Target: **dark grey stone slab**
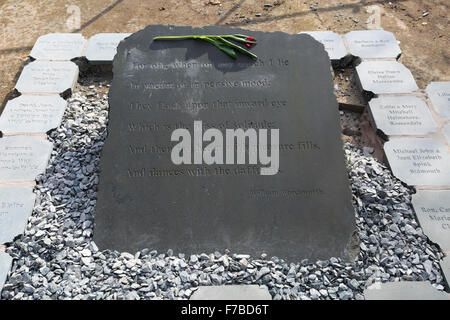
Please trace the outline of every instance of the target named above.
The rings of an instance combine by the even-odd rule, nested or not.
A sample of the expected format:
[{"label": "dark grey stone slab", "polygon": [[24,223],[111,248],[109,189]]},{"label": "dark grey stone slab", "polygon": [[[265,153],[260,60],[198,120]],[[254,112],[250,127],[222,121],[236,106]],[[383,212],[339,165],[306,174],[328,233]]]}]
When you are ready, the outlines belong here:
[{"label": "dark grey stone slab", "polygon": [[418,220],[425,235],[432,241],[438,244],[445,253],[450,254],[450,190],[420,190],[415,194],[413,195],[412,202]]},{"label": "dark grey stone slab", "polygon": [[53,148],[52,143],[47,140],[41,138],[29,136],[12,136],[8,137],[0,138],[0,182],[19,182],[34,181],[38,175],[44,173]]},{"label": "dark grey stone slab", "polygon": [[7,278],[9,272],[11,268],[12,260],[12,258],[6,253],[0,250],[0,294],[2,290]]},{"label": "dark grey stone slab", "polygon": [[39,37],[32,49],[30,56],[35,59],[42,60],[70,60],[81,56],[87,40],[81,34],[67,33],[54,33],[52,34],[47,34]]},{"label": "dark grey stone slab", "polygon": [[388,161],[394,175],[401,180],[409,185],[416,186],[450,186],[450,157],[446,146],[435,139],[427,138],[394,138],[384,144],[384,150]]},{"label": "dark grey stone slab", "polygon": [[432,82],[427,86],[426,91],[432,103],[432,105],[438,114],[445,118],[450,119],[450,82]]},{"label": "dark grey stone slab", "polygon": [[9,101],[0,117],[0,131],[5,134],[32,133],[45,133],[59,126],[66,108],[67,102],[59,96],[43,96],[23,95]]},{"label": "dark grey stone slab", "polygon": [[225,285],[223,286],[204,286],[200,287],[191,295],[190,300],[273,300],[266,286],[252,285]]},{"label": "dark grey stone slab", "polygon": [[88,60],[92,63],[102,64],[103,63],[112,63],[114,57],[117,51],[117,47],[120,42],[125,38],[131,34],[128,33],[102,33],[94,35],[90,38],[88,44],[85,55]]},{"label": "dark grey stone slab", "polygon": [[400,282],[392,282],[377,284],[375,284],[364,291],[365,299],[368,300],[448,300],[448,294],[442,291],[436,289],[428,282],[414,282],[402,281]]},{"label": "dark grey stone slab", "polygon": [[352,31],[344,35],[346,41],[349,48],[350,53],[355,56],[365,59],[372,58],[397,58],[401,55],[401,50],[393,33],[383,30],[359,30],[355,31]]},{"label": "dark grey stone slab", "polygon": [[17,90],[22,93],[48,93],[61,94],[68,90],[72,90],[78,78],[79,70],[77,65],[70,61],[35,61],[25,66],[20,76],[16,85]]},{"label": "dark grey stone slab", "polygon": [[28,219],[32,212],[36,197],[31,187],[13,186],[6,186],[4,187],[0,187],[0,244],[5,243],[12,242],[15,237],[23,233],[25,229]]},{"label": "dark grey stone slab", "polygon": [[362,61],[356,68],[360,83],[363,90],[377,94],[404,93],[410,93],[419,89],[410,71],[401,63],[394,61]]},{"label": "dark grey stone slab", "polygon": [[389,136],[394,135],[426,135],[436,131],[436,125],[432,117],[431,113],[426,104],[422,99],[414,96],[381,96],[377,98],[369,100],[370,111],[377,129],[381,130],[385,134]]},{"label": "dark grey stone slab", "polygon": [[[114,77],[109,96],[110,106],[108,133],[101,160],[94,238],[100,248],[116,249],[130,252],[146,247],[164,251],[170,248],[176,252],[197,253],[228,249],[237,252],[259,255],[263,252],[291,260],[327,258],[334,256],[346,256],[347,244],[355,228],[354,214],[344,157],[338,111],[330,69],[330,61],[322,45],[307,35],[290,35],[278,32],[268,33],[218,27],[197,28],[166,26],[150,26],[121,42],[113,65]],[[181,126],[192,134],[194,121],[202,121],[203,131],[215,127],[222,136],[226,129],[279,130],[280,142],[274,144],[273,151],[279,150],[280,171],[273,175],[261,175],[261,170],[267,167],[258,160],[255,164],[249,164],[247,153],[243,164],[174,164],[171,159],[172,148],[178,143],[171,141],[172,132]],[[236,61],[208,43],[191,40],[179,41],[152,41],[154,36],[197,34],[230,34],[234,33],[248,34],[257,38],[259,44],[251,50],[260,57],[257,62],[241,54]],[[216,148],[225,155],[236,148]],[[275,131],[257,131],[263,135]],[[268,148],[260,147],[258,152],[263,153]]]},{"label": "dark grey stone slab", "polygon": [[331,60],[339,60],[343,58],[348,54],[343,41],[342,37],[338,34],[331,31],[305,31],[298,34],[308,34],[318,41],[323,44]]}]

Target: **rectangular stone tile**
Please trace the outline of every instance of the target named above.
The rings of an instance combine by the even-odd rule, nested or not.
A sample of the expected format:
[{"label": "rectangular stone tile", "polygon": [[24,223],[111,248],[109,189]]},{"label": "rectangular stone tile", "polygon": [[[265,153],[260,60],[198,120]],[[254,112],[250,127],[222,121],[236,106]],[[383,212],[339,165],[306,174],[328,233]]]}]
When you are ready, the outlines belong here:
[{"label": "rectangular stone tile", "polygon": [[70,60],[81,56],[87,40],[81,34],[65,33],[53,33],[41,36],[38,38],[29,56],[38,60]]},{"label": "rectangular stone tile", "polygon": [[384,144],[384,150],[390,166],[395,176],[407,184],[413,186],[450,186],[450,160],[448,151],[446,146],[435,139],[427,138],[394,138]]},{"label": "rectangular stone tile", "polygon": [[365,299],[368,300],[449,300],[447,293],[436,289],[428,282],[417,282],[401,281],[397,282],[377,283],[368,288],[364,291]]},{"label": "rectangular stone tile", "polygon": [[423,190],[419,190],[412,198],[412,203],[418,220],[424,233],[431,241],[436,243],[440,246],[442,250],[448,254],[450,254],[450,190],[441,191]]},{"label": "rectangular stone tile", "polygon": [[373,58],[397,58],[401,55],[401,50],[393,33],[383,30],[360,30],[356,31],[352,31],[344,35],[346,41],[350,52],[354,56],[364,59]]},{"label": "rectangular stone tile", "polygon": [[401,63],[394,61],[364,61],[356,67],[357,74],[363,90],[375,94],[406,93],[410,93],[419,89],[410,71]]},{"label": "rectangular stone tile", "polygon": [[122,40],[130,35],[129,33],[102,33],[94,35],[90,38],[88,44],[85,55],[87,59],[92,63],[96,64],[107,63],[111,63],[117,51],[117,47]]},{"label": "rectangular stone tile", "polygon": [[0,243],[5,243],[12,242],[15,237],[23,233],[34,206],[36,196],[33,192],[31,187],[4,187],[0,186]]},{"label": "rectangular stone tile", "polygon": [[31,136],[12,136],[8,137],[0,138],[0,182],[34,181],[38,175],[44,173],[53,148],[52,143],[47,140]]},{"label": "rectangular stone tile", "polygon": [[380,96],[380,97],[373,99],[369,102],[370,111],[377,129],[381,130],[386,136],[397,135],[424,135],[432,133],[436,131],[436,125],[432,117],[431,113],[426,104],[422,99],[414,96]]},{"label": "rectangular stone tile", "polygon": [[450,144],[450,122],[448,123],[447,123],[443,126],[442,131],[445,137],[447,143]]},{"label": "rectangular stone tile", "polygon": [[70,61],[35,61],[25,66],[16,85],[17,90],[22,93],[48,93],[61,94],[68,90],[72,90],[78,78],[79,69],[77,65]]},{"label": "rectangular stone tile", "polygon": [[338,34],[331,31],[305,31],[298,34],[308,34],[321,43],[322,43],[330,58],[330,60],[339,60],[343,58],[348,54],[343,41],[342,37]]},{"label": "rectangular stone tile", "polygon": [[450,119],[450,82],[432,82],[427,86],[426,91],[431,101],[433,107],[440,116]]},{"label": "rectangular stone tile", "polygon": [[5,283],[12,264],[12,258],[6,253],[0,250],[0,294],[2,290]]},{"label": "rectangular stone tile", "polygon": [[273,300],[266,286],[252,285],[224,285],[222,286],[201,286],[194,292],[190,298],[190,300]]},{"label": "rectangular stone tile", "polygon": [[0,131],[6,135],[22,133],[45,133],[52,129],[56,128],[60,125],[65,109],[67,105],[67,101],[58,96],[43,96],[23,95],[9,101],[0,117]]}]

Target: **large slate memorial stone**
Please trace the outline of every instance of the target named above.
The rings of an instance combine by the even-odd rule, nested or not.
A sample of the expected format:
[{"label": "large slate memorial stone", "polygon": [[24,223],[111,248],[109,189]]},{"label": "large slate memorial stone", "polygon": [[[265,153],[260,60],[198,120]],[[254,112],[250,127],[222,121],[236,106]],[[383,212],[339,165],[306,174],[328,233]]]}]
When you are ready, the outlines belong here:
[{"label": "large slate memorial stone", "polygon": [[[340,132],[339,116],[327,54],[321,44],[308,35],[290,35],[278,32],[268,33],[218,27],[198,27],[150,26],[120,42],[113,64],[114,77],[109,94],[110,110],[107,138],[101,160],[94,238],[99,248],[132,251],[149,248],[164,252],[170,249],[189,254],[228,249],[232,251],[257,255],[263,252],[296,262],[303,258],[322,259],[334,256],[346,257],[349,240],[355,228],[354,215]],[[172,149],[181,142],[171,140],[173,130],[182,128],[193,136],[195,143],[202,137],[198,130],[215,135],[209,141],[196,144],[209,150],[213,139],[219,145],[221,135],[239,129],[259,133],[259,143],[277,138],[275,129],[279,129],[279,142],[270,147],[258,146],[258,154],[279,151],[279,169],[268,173],[260,160],[250,165],[249,154],[254,156],[255,138],[245,146],[245,164],[228,164],[224,159],[234,151],[238,152],[244,144],[216,148],[216,153],[201,152],[199,147],[192,149],[190,142],[183,155],[196,163],[175,165],[171,158]],[[260,58],[256,62],[241,53],[235,61],[209,43],[194,40],[172,41],[152,41],[155,36],[201,34],[237,34],[247,34],[258,39],[258,45],[251,50]],[[217,162],[209,166],[208,154]],[[237,162],[234,155],[231,162]]]}]

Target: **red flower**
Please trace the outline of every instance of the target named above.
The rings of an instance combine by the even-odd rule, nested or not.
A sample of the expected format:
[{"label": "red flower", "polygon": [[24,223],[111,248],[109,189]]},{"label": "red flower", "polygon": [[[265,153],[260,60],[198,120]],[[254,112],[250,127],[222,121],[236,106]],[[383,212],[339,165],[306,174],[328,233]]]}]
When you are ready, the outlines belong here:
[{"label": "red flower", "polygon": [[245,43],[245,45],[249,48],[251,48],[252,45],[249,43]]},{"label": "red flower", "polygon": [[246,37],[246,40],[253,41],[255,41],[255,38],[251,37]]}]

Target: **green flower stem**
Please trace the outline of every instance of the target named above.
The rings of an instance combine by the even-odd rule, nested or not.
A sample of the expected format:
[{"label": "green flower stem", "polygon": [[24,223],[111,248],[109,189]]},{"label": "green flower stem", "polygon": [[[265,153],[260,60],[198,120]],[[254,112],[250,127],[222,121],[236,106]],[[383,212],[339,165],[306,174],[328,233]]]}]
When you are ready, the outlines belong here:
[{"label": "green flower stem", "polygon": [[220,35],[222,36],[214,35],[197,35],[175,36],[165,36],[155,37],[154,40],[178,40],[193,39],[206,41],[212,44],[230,56],[234,59],[238,59],[235,50],[243,54],[250,56],[252,59],[257,60],[257,56],[243,48],[227,40],[228,39],[243,43],[250,44],[254,44],[257,42],[252,40],[247,39],[248,36],[237,34],[232,35]]}]

